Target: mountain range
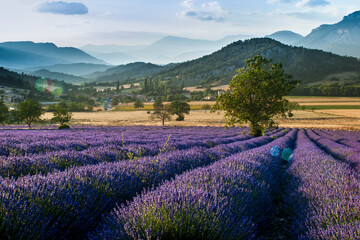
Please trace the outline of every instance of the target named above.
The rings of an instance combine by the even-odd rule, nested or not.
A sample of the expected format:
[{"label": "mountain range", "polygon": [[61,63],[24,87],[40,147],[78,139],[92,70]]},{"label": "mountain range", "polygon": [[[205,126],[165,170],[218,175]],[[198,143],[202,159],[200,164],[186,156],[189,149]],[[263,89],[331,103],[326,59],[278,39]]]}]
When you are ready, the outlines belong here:
[{"label": "mountain range", "polygon": [[134,62],[136,63],[131,63],[124,65],[117,66],[109,69],[104,72],[96,72],[92,74],[83,76],[93,81],[100,82],[108,82],[123,81],[129,79],[137,79],[150,76],[159,72],[164,71],[171,68],[177,64],[170,64],[163,66],[150,63],[138,62]]},{"label": "mountain range", "polygon": [[165,37],[147,46],[142,45],[138,46],[128,46],[106,45],[101,46],[91,45],[84,45],[81,49],[86,52],[105,61],[115,65],[124,64],[132,62],[150,62],[156,64],[160,64],[177,63],[195,59],[218,50],[222,47],[227,45],[232,42],[249,38],[249,35],[235,35],[231,36],[228,36],[216,41],[184,38],[180,37],[170,36]]},{"label": "mountain range", "polygon": [[345,55],[352,56],[360,58],[360,10],[349,15],[344,17],[343,20],[335,24],[329,25],[322,25],[315,29],[308,35],[303,39],[296,44],[299,45],[310,48],[319,49],[332,52],[341,55]]},{"label": "mountain range", "polygon": [[52,43],[45,43],[23,42],[5,42],[0,44],[0,65],[7,68],[18,69],[31,67],[38,66],[48,66],[56,64],[86,63],[101,64],[106,64],[103,60],[96,59],[96,58],[84,52],[79,49],[71,47],[58,47]]},{"label": "mountain range", "polygon": [[304,37],[300,35],[290,31],[282,31],[266,36],[272,38],[286,44],[289,44],[297,46],[301,46],[313,49],[319,49],[341,55],[346,56],[351,56],[360,58],[360,11],[356,11],[349,15],[344,17],[342,21],[334,24],[325,24],[318,27],[312,30],[311,33]]}]

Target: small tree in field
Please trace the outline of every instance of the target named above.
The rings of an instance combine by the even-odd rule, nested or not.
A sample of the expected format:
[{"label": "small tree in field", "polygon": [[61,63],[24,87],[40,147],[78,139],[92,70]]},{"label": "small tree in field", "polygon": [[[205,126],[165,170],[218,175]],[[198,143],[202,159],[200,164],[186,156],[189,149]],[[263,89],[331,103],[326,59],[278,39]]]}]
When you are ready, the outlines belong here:
[{"label": "small tree in field", "polygon": [[2,100],[0,100],[0,123],[3,123],[7,121],[9,117],[9,112],[8,108]]},{"label": "small tree in field", "polygon": [[60,103],[55,106],[55,110],[53,113],[53,117],[51,120],[51,121],[56,123],[57,121],[59,124],[59,129],[66,129],[70,128],[69,125],[65,124],[66,123],[70,122],[71,118],[72,118],[72,114],[68,112],[68,110],[65,104],[64,103]]},{"label": "small tree in field", "polygon": [[141,101],[137,99],[134,103],[134,108],[135,108],[139,110],[139,109],[144,107],[144,103]]},{"label": "small tree in field", "polygon": [[187,103],[182,101],[176,100],[175,100],[171,102],[170,107],[170,112],[173,114],[177,115],[176,121],[183,121],[184,119],[184,114],[189,114],[190,110],[190,105]]},{"label": "small tree in field", "polygon": [[165,120],[171,120],[171,113],[169,109],[169,105],[164,105],[160,98],[153,103],[154,108],[154,113],[149,117],[152,119],[159,119],[162,121],[162,125],[164,126]]},{"label": "small tree in field", "polygon": [[42,105],[38,102],[34,100],[30,99],[31,100],[26,100],[17,104],[17,115],[20,120],[25,122],[29,127],[30,130],[31,128],[31,124],[35,122],[40,121],[40,118],[43,113]]},{"label": "small tree in field", "polygon": [[251,130],[250,134],[256,136],[260,136],[266,128],[275,126],[274,117],[279,116],[285,117],[291,113],[288,100],[282,98],[286,95],[295,87],[298,81],[292,80],[291,75],[285,74],[281,64],[274,64],[269,60],[258,55],[250,59],[246,60],[246,67],[239,69],[229,85],[229,90],[217,97],[213,110],[225,110],[226,126],[233,126],[237,123],[250,123]]},{"label": "small tree in field", "polygon": [[205,110],[205,115],[207,110],[211,110],[211,106],[208,104],[206,104],[202,106],[201,109]]}]

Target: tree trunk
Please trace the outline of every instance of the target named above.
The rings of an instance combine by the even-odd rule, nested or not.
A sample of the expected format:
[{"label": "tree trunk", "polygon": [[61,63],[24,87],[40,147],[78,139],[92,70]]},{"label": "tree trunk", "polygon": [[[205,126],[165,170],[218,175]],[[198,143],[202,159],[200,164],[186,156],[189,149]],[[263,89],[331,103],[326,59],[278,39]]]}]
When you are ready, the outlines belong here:
[{"label": "tree trunk", "polygon": [[263,132],[263,129],[259,124],[251,122],[250,124],[251,132],[250,130],[250,135],[254,136],[255,137],[262,136]]}]

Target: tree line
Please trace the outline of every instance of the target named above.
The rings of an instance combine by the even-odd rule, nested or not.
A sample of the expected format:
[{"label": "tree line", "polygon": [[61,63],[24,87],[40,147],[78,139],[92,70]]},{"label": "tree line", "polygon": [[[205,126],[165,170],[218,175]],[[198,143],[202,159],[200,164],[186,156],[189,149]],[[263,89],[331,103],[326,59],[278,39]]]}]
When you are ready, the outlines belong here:
[{"label": "tree line", "polygon": [[299,86],[292,90],[292,92],[288,95],[293,96],[332,96],[351,97],[359,97],[360,95],[360,86],[355,86],[357,85],[352,86],[340,85],[338,83],[335,83],[331,84],[322,84],[318,86]]},{"label": "tree line", "polygon": [[[17,104],[15,110],[10,111],[9,109],[1,99],[0,102],[0,123],[14,124],[15,123],[25,123],[30,129],[33,124],[37,122],[42,122],[41,117],[44,113],[43,107],[40,103],[33,99],[29,99],[24,101]],[[63,102],[58,103],[60,104],[55,105],[53,114],[53,118],[51,120],[52,123],[59,123],[59,129],[65,129],[70,128],[67,123],[71,121],[72,116]]]}]

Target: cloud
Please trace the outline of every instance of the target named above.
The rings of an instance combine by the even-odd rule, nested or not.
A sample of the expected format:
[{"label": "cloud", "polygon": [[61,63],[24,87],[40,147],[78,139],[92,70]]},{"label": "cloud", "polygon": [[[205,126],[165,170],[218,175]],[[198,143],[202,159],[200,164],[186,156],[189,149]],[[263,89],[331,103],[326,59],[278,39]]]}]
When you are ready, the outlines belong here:
[{"label": "cloud", "polygon": [[193,4],[193,0],[185,0],[180,4],[183,6],[187,8],[191,8]]},{"label": "cloud", "polygon": [[330,4],[331,3],[325,0],[302,0],[296,4],[296,7],[314,7],[325,6]]},{"label": "cloud", "polygon": [[179,17],[192,18],[203,21],[213,21],[220,22],[224,20],[223,15],[226,14],[226,10],[225,12],[217,1],[216,1],[205,3],[204,2],[201,6],[195,7],[193,7],[194,3],[192,0],[184,0],[181,5],[185,7],[186,9],[187,10],[183,10],[180,14],[177,14]]},{"label": "cloud", "polygon": [[83,15],[88,13],[88,9],[83,3],[77,2],[68,3],[60,1],[56,1],[58,2],[45,2],[39,5],[37,9],[38,12],[43,13],[61,14],[64,15]]}]

